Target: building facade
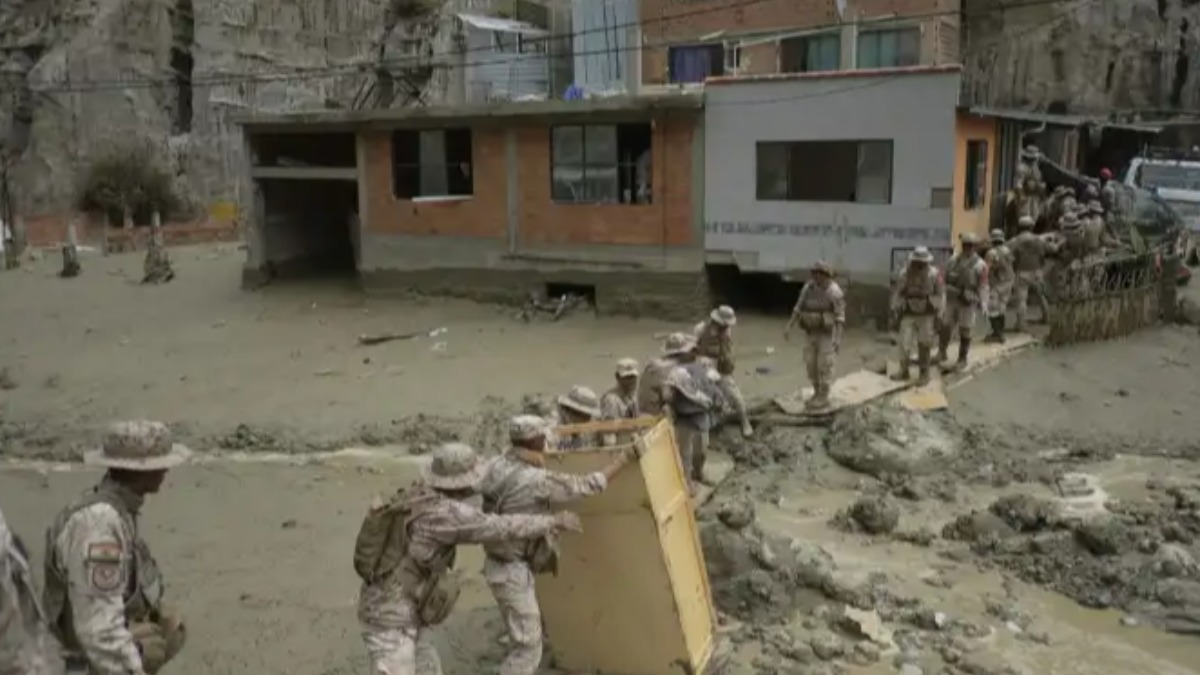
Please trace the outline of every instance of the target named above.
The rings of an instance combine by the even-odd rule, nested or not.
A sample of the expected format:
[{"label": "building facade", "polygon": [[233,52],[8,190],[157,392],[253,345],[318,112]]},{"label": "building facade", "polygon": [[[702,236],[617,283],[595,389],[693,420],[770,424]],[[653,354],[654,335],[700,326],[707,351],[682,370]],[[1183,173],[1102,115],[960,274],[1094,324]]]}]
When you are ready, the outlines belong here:
[{"label": "building facade", "polygon": [[890,68],[953,63],[958,60],[960,0],[699,0],[687,3],[674,0],[641,0],[642,53],[642,79],[645,86],[698,83],[707,77]]},{"label": "building facade", "polygon": [[687,298],[703,304],[703,235],[701,215],[702,154],[701,97],[678,95],[496,104],[492,105],[251,118],[245,122],[246,141],[254,158],[248,177],[255,200],[247,267],[248,279],[332,269],[358,276],[370,291],[404,290],[496,301],[521,300],[531,292],[567,289],[594,295],[598,311],[618,313],[692,313]]},{"label": "building facade", "polygon": [[704,213],[706,261],[713,265],[734,265],[739,271],[801,277],[820,259],[835,265],[858,312],[877,315],[880,298],[910,251],[917,246],[928,246],[943,259],[951,253],[957,232],[987,232],[991,196],[990,181],[994,159],[994,120],[959,117],[960,68],[953,66],[893,70],[751,76],[710,80],[706,88]]}]

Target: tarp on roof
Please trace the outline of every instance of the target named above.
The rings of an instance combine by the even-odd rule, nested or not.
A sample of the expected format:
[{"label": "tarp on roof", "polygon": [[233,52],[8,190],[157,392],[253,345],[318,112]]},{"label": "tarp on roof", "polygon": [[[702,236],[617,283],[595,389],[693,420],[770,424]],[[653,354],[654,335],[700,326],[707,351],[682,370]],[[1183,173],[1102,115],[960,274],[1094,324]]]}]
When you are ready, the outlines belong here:
[{"label": "tarp on roof", "polygon": [[1144,123],[1131,123],[1115,122],[1097,118],[1075,115],[1054,114],[977,106],[967,108],[969,113],[986,117],[1054,126],[1079,127],[1087,125],[1097,125],[1103,127],[1136,131],[1150,134],[1159,133],[1163,128],[1159,125]]},{"label": "tarp on roof", "polygon": [[526,22],[496,17],[465,13],[460,13],[456,16],[465,23],[477,29],[499,32],[535,36],[547,36],[549,32]]}]

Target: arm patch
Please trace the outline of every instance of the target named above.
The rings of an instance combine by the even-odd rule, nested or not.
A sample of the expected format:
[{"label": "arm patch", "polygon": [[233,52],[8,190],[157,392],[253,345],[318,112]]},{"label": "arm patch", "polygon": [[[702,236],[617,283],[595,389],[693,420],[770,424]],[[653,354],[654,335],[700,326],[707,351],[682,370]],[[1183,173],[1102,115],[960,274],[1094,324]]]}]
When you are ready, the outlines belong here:
[{"label": "arm patch", "polygon": [[105,593],[111,593],[122,589],[125,583],[124,568],[122,562],[122,547],[117,541],[92,543],[88,545],[86,555],[86,565],[88,573],[88,581],[94,591]]}]

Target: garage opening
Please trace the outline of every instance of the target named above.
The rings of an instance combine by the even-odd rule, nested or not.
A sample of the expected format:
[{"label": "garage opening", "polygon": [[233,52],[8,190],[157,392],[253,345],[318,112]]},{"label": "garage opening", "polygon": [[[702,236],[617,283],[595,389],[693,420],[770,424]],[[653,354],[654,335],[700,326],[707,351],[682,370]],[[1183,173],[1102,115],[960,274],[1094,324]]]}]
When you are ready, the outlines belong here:
[{"label": "garage opening", "polygon": [[762,314],[782,316],[789,315],[796,301],[806,275],[794,281],[786,281],[778,274],[756,273],[743,272],[735,265],[709,264],[706,269],[710,295],[716,304],[727,304],[741,311],[751,311]]},{"label": "garage opening", "polygon": [[354,277],[357,271],[358,187],[356,180],[315,180],[257,179],[257,183],[263,200],[263,242],[267,271],[271,279],[324,276]]}]

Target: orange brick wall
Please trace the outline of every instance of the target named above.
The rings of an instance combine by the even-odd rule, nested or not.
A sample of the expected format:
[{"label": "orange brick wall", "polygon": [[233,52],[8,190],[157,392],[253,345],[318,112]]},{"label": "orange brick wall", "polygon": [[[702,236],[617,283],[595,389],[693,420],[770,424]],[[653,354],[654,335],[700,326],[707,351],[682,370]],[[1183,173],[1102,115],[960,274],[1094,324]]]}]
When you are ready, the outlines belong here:
[{"label": "orange brick wall", "polygon": [[[840,23],[861,20],[926,16],[922,21],[927,29],[924,41],[933,41],[934,26],[940,18],[955,20],[962,0],[846,0],[846,13],[839,16],[836,0],[764,0],[748,3],[737,0],[694,0],[686,3],[675,0],[640,0],[644,48],[642,52],[642,77],[645,84],[661,84],[667,81],[667,45],[694,42],[704,37],[724,30],[726,39],[749,33],[765,33],[828,27],[832,29]],[[760,74],[775,72],[778,66],[778,46],[772,42],[748,47],[742,53],[743,73]],[[923,44],[922,52],[928,61],[941,63],[944,59]],[[943,12],[945,16],[927,16]]]},{"label": "orange brick wall", "polygon": [[[653,246],[658,245],[682,246],[693,243],[692,204],[692,144],[698,118],[695,114],[679,113],[656,119],[652,136],[652,205],[555,204],[551,198],[549,122],[517,122],[519,242],[524,245],[608,244]],[[368,229],[376,233],[448,235],[507,238],[507,195],[506,130],[499,128],[475,128],[473,136],[474,197],[468,200],[427,203],[419,203],[393,198],[390,140],[389,133],[371,133],[367,139]]]},{"label": "orange brick wall", "polygon": [[390,132],[371,132],[366,138],[367,206],[367,226],[370,231],[383,234],[437,235],[505,238],[507,232],[505,168],[506,164],[505,134],[503,130],[477,129],[472,136],[472,167],[474,174],[474,196],[470,199],[435,202],[416,202],[394,198],[392,187],[393,183],[391,137]]},{"label": "orange brick wall", "polygon": [[[24,219],[28,245],[38,248],[57,248],[68,241],[68,224],[73,218],[77,224],[76,234],[81,245],[100,245],[106,238],[110,251],[132,250],[145,247],[150,235],[149,227],[137,227],[132,230],[108,227],[106,234],[104,224],[84,214],[66,214],[57,216],[35,216]],[[237,222],[207,219],[194,222],[167,222],[163,224],[164,243],[169,246],[236,241],[241,239],[241,232]]]}]

